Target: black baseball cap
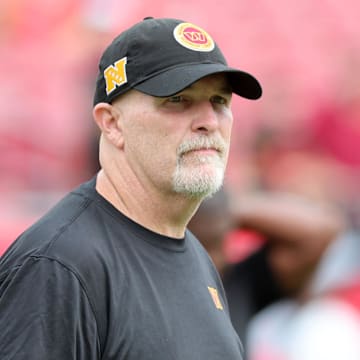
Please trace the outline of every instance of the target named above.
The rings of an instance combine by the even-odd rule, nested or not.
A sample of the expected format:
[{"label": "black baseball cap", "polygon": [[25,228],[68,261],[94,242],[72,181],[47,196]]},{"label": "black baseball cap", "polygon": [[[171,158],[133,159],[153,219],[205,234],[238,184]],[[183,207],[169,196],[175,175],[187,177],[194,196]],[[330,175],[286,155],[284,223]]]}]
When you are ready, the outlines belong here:
[{"label": "black baseball cap", "polygon": [[166,97],[176,94],[200,79],[208,75],[220,73],[226,73],[234,93],[242,97],[255,100],[261,96],[262,89],[257,79],[245,71],[229,67],[220,49],[208,33],[198,26],[181,20],[168,18],[156,18],[148,17],[117,36],[105,50],[100,60],[99,71],[94,98],[94,105],[100,102],[111,103],[116,97],[130,89],[134,89],[156,97]]}]

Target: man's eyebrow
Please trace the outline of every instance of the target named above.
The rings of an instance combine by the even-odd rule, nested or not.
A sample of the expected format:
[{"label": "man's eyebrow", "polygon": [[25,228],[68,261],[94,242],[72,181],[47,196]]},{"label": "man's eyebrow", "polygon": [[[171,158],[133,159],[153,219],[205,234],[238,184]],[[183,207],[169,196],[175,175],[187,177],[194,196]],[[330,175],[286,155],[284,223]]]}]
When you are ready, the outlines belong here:
[{"label": "man's eyebrow", "polygon": [[[221,85],[218,87],[214,88],[214,91],[217,92],[224,94],[229,95],[233,93],[233,89],[230,84],[224,84],[226,85]],[[193,83],[186,88],[181,91],[178,92],[178,94],[185,90],[190,89],[188,90],[196,89],[196,83]]]}]

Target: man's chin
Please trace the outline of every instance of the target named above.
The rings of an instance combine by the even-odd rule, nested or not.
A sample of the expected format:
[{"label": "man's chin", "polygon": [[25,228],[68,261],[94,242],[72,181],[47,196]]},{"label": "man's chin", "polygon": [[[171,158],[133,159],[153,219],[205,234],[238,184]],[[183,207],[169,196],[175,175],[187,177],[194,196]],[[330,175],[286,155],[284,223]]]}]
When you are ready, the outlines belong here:
[{"label": "man's chin", "polygon": [[222,187],[224,175],[223,171],[218,168],[211,167],[209,168],[206,166],[201,168],[197,167],[192,171],[185,174],[185,172],[175,174],[173,183],[175,192],[180,193],[187,196],[191,198],[200,198],[200,199],[211,196],[218,191]]}]

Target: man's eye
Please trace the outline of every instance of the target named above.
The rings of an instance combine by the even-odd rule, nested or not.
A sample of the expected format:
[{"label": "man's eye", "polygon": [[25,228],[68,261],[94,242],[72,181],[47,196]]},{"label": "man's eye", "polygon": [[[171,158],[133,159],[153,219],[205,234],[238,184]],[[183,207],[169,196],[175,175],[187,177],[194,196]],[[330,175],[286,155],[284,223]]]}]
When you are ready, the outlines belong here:
[{"label": "man's eye", "polygon": [[227,101],[224,97],[220,96],[213,96],[211,99],[212,102],[218,104],[226,104],[227,102]]},{"label": "man's eye", "polygon": [[178,103],[184,101],[184,100],[183,96],[179,95],[174,95],[176,96],[172,96],[167,99],[168,102],[174,103]]}]

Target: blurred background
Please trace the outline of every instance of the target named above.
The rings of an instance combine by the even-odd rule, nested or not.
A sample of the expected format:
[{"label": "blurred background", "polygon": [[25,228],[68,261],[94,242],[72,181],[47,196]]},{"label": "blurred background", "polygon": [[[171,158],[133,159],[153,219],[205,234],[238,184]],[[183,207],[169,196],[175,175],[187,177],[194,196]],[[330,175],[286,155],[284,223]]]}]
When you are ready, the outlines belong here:
[{"label": "blurred background", "polygon": [[256,189],[267,189],[298,193],[317,200],[333,202],[345,209],[354,225],[358,225],[360,162],[360,28],[358,22],[360,3],[354,0],[295,1],[291,0],[225,0],[221,1],[139,0],[125,1],[105,0],[0,0],[0,250],[0,254],[30,224],[39,217],[65,193],[94,174],[97,170],[96,145],[98,135],[92,120],[92,98],[99,57],[105,47],[117,33],[146,16],[179,18],[196,24],[206,29],[219,44],[231,65],[253,73],[262,83],[264,94],[261,100],[253,102],[238,98],[234,99],[234,130],[226,184],[235,197]]}]

